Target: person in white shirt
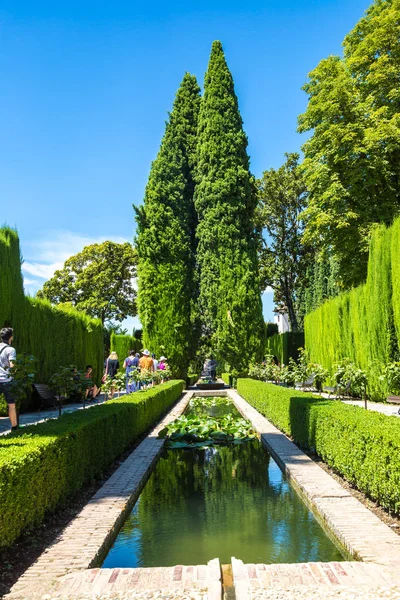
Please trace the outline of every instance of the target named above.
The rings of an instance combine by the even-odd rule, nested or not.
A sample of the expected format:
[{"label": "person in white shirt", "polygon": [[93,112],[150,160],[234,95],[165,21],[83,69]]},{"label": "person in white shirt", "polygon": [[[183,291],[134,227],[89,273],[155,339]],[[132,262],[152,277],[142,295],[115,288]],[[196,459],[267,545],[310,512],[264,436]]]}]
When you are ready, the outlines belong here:
[{"label": "person in white shirt", "polygon": [[13,339],[13,329],[9,327],[6,327],[0,330],[0,336],[1,340],[0,347],[0,392],[4,395],[8,408],[8,412],[12,430],[18,429],[18,425],[16,407],[12,392],[12,377],[10,373],[10,370],[14,365],[16,358],[16,350],[11,346]]},{"label": "person in white shirt", "polygon": [[159,366],[159,362],[156,358],[155,354],[153,352],[152,354],[153,363],[154,367],[154,371],[158,370]]}]

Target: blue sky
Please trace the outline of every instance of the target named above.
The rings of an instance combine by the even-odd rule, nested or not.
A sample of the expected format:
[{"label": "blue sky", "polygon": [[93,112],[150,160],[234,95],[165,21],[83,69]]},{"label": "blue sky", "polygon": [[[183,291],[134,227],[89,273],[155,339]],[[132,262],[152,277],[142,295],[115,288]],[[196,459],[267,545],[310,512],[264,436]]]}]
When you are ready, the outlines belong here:
[{"label": "blue sky", "polygon": [[[85,244],[110,239],[117,241],[132,240],[134,233],[132,203],[141,203],[151,163],[157,153],[167,114],[185,70],[195,74],[202,85],[212,41],[218,38],[222,41],[235,84],[249,145],[252,171],[258,176],[266,169],[281,166],[284,152],[299,151],[304,138],[296,133],[296,117],[305,109],[307,97],[301,90],[308,73],[327,55],[340,53],[342,39],[354,26],[369,4],[363,0],[310,0],[294,1],[250,0],[245,3],[234,0],[190,2],[86,1],[3,0],[0,4],[0,70],[1,74],[0,115],[0,221],[17,227],[21,240],[26,290],[33,294],[64,260],[82,249]],[[265,319],[272,319],[272,294],[264,294]]]}]

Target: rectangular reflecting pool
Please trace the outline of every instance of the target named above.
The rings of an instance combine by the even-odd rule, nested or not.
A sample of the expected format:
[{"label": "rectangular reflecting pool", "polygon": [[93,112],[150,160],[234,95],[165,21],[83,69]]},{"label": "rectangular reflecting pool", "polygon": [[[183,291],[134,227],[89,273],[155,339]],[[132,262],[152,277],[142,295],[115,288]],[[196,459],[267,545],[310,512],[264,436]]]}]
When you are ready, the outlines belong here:
[{"label": "rectangular reflecting pool", "polygon": [[340,552],[326,534],[313,515],[290,485],[281,470],[259,441],[255,440],[239,445],[219,446],[202,449],[172,449],[164,451],[131,513],[104,562],[103,567],[143,567],[204,564],[210,559],[219,558],[221,563],[229,563],[232,556],[249,563],[287,563],[317,561],[337,561],[344,560]]}]

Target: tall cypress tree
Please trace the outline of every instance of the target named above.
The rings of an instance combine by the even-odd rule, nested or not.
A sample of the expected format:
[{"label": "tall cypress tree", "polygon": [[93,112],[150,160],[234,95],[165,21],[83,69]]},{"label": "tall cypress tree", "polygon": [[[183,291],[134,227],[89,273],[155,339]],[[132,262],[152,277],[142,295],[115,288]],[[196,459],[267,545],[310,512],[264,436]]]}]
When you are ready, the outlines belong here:
[{"label": "tall cypress tree", "polygon": [[225,60],[221,42],[215,41],[212,46],[211,55],[205,79],[204,92],[200,110],[198,131],[195,203],[199,221],[197,231],[198,244],[197,257],[199,272],[199,312],[201,320],[203,348],[216,353],[220,360],[225,360],[232,369],[245,369],[250,360],[259,358],[262,353],[264,333],[254,223],[254,213],[257,201],[254,180],[249,171],[249,158],[247,152],[247,138],[243,130],[232,77]]},{"label": "tall cypress tree", "polygon": [[138,265],[138,312],[143,329],[143,344],[152,352],[166,354],[174,374],[184,376],[194,349],[193,307],[195,300],[195,231],[197,219],[193,203],[196,136],[200,99],[200,89],[194,76],[186,73],[177,93],[156,160],[153,162],[145,194],[144,205],[136,210]]}]

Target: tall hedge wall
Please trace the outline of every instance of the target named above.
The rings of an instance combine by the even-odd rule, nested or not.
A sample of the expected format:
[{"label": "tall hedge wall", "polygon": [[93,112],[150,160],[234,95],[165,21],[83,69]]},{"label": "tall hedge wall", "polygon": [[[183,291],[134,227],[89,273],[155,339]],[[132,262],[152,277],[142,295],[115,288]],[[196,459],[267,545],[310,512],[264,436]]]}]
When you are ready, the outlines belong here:
[{"label": "tall hedge wall", "polygon": [[138,392],[89,409],[63,415],[58,419],[24,428],[21,433],[0,437],[0,548],[9,545],[27,528],[40,523],[47,512],[54,510],[60,504],[65,504],[70,496],[82,487],[84,483],[103,471],[133,442],[150,428],[180,396],[184,387],[184,381],[171,381],[144,392]]},{"label": "tall hedge wall", "polygon": [[142,348],[142,342],[134,337],[133,336],[117,334],[112,333],[110,343],[110,350],[116,352],[120,360],[124,360],[128,356],[130,351],[133,350],[138,353]]},{"label": "tall hedge wall", "polygon": [[281,364],[287,365],[290,357],[297,361],[298,355],[298,349],[304,346],[304,334],[301,332],[284,332],[286,333],[273,335],[267,339],[266,346],[266,353],[268,353],[276,356]]},{"label": "tall hedge wall", "polygon": [[242,397],[270,420],[274,425],[287,434],[303,447],[314,449],[325,462],[366,494],[391,511],[400,514],[400,488],[399,484],[400,464],[400,419],[391,417],[335,401],[321,400],[313,395],[250,379],[237,379],[237,390]]},{"label": "tall hedge wall", "polygon": [[32,353],[37,359],[38,372],[36,378],[37,382],[47,382],[60,366],[75,364],[81,369],[90,363],[94,368],[94,375],[97,379],[101,377],[103,361],[103,329],[100,321],[92,319],[83,313],[72,309],[58,308],[45,301],[24,296],[19,241],[16,231],[3,226],[0,231],[0,327],[9,326],[14,328],[14,345],[18,353]]},{"label": "tall hedge wall", "polygon": [[305,343],[312,361],[321,364],[332,372],[336,363],[347,356],[357,365],[367,371],[369,380],[368,393],[373,399],[382,399],[388,394],[383,382],[380,378],[382,366],[393,360],[399,360],[400,330],[400,217],[392,227],[378,226],[371,239],[367,280],[365,284],[326,302],[316,310],[305,317]]}]

